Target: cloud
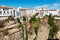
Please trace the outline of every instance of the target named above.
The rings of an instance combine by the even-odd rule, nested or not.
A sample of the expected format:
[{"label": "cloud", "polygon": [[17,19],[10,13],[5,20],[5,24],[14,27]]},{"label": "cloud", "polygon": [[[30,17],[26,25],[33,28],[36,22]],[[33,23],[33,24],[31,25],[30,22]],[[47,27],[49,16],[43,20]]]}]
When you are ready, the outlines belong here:
[{"label": "cloud", "polygon": [[47,7],[51,5],[43,5],[41,6],[36,6],[36,8],[43,7]]},{"label": "cloud", "polygon": [[55,3],[52,5],[58,6],[60,4]]},{"label": "cloud", "polygon": [[51,9],[60,9],[60,4],[55,3],[56,4],[49,5],[51,6],[47,8]]},{"label": "cloud", "polygon": [[23,7],[19,7],[17,8],[21,8]]},{"label": "cloud", "polygon": [[43,7],[46,8],[50,6],[51,5],[44,5],[40,6],[36,6],[35,8],[38,9]]},{"label": "cloud", "polygon": [[60,9],[60,4],[56,3],[48,5],[36,6],[35,8],[39,9],[39,8],[43,7],[47,9]]}]

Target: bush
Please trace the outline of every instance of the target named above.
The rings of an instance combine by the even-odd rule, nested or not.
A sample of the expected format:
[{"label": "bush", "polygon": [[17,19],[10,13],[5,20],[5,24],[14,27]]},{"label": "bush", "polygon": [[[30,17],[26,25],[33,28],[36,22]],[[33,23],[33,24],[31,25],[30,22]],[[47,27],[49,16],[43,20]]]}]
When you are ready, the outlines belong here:
[{"label": "bush", "polygon": [[0,28],[3,28],[4,26],[3,22],[1,20],[0,22]]},{"label": "bush", "polygon": [[58,31],[59,29],[59,27],[55,25],[53,21],[55,21],[52,19],[55,19],[51,17],[53,16],[49,15],[48,24],[49,24],[51,28],[50,27],[49,35],[48,39],[52,39],[53,40],[54,38],[54,37]]},{"label": "bush", "polygon": [[34,27],[35,31],[34,29],[36,36],[38,32],[38,27]]},{"label": "bush", "polygon": [[15,19],[11,16],[9,16],[8,18],[9,20],[13,20]]},{"label": "bush", "polygon": [[24,15],[23,17],[23,21],[26,21],[26,17]]},{"label": "bush", "polygon": [[8,30],[4,30],[3,33],[3,35],[8,35],[9,34]]},{"label": "bush", "polygon": [[9,21],[9,19],[4,20],[7,21]]},{"label": "bush", "polygon": [[36,37],[32,40],[37,40]]},{"label": "bush", "polygon": [[33,16],[38,16],[39,13],[37,13]]},{"label": "bush", "polygon": [[21,19],[17,18],[17,22],[20,22],[20,20]]}]

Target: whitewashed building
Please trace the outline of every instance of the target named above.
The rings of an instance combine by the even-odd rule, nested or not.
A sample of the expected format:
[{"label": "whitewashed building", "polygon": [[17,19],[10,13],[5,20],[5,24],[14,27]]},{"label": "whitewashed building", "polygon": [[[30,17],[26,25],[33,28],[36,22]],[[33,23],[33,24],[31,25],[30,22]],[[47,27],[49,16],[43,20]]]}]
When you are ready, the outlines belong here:
[{"label": "whitewashed building", "polygon": [[19,9],[20,17],[21,18],[24,16],[28,17],[28,18],[33,15],[33,10],[28,8],[21,8]]},{"label": "whitewashed building", "polygon": [[15,8],[4,6],[0,6],[0,20],[3,19],[7,18],[9,16],[13,16],[16,20],[16,18],[20,18],[21,20],[22,16],[27,16],[29,18],[35,14],[35,13],[39,13],[38,17],[42,18],[46,15],[53,14],[51,15],[56,15],[60,16],[60,11],[58,10],[48,10],[44,8],[37,8],[33,9],[27,8]]},{"label": "whitewashed building", "polygon": [[60,11],[58,10],[48,10],[44,8],[39,8],[41,9],[35,9],[34,13],[39,13],[39,17],[42,18],[46,15],[50,15],[49,14],[60,16]]},{"label": "whitewashed building", "polygon": [[33,9],[25,8],[21,8],[19,9],[20,17],[20,19],[23,15],[24,16],[30,17],[37,13],[39,13],[38,17],[42,18],[46,15],[53,14],[51,15],[56,15],[60,16],[60,11],[58,10],[48,10],[42,7],[43,8],[37,8]]},{"label": "whitewashed building", "polygon": [[14,8],[9,7],[5,6],[0,6],[0,20],[3,19],[7,18],[9,16],[13,16],[15,18],[19,17],[18,16],[18,11]]}]

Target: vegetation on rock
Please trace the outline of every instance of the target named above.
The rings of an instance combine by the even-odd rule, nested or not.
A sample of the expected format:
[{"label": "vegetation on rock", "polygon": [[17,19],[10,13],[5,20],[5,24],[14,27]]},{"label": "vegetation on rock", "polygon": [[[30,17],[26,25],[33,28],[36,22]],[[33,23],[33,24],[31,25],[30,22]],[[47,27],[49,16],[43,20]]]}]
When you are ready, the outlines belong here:
[{"label": "vegetation on rock", "polygon": [[0,22],[0,28],[3,28],[4,26],[3,22],[1,20]]},{"label": "vegetation on rock", "polygon": [[48,16],[49,20],[48,18],[48,23],[50,26],[49,37],[47,38],[53,40],[54,38],[54,37],[58,31],[59,30],[58,25],[57,27],[54,23],[54,19],[51,15],[51,14]]},{"label": "vegetation on rock", "polygon": [[36,37],[37,37],[38,29],[39,23],[39,19],[35,17],[39,14],[37,12],[34,16],[33,14],[33,18],[32,16],[29,22],[30,22],[30,25],[33,21],[33,25],[36,36],[33,40],[37,40]]},{"label": "vegetation on rock", "polygon": [[3,33],[3,35],[8,35],[9,34],[8,30],[4,30]]},{"label": "vegetation on rock", "polygon": [[8,20],[14,20],[14,19],[11,15],[10,17],[9,15]]}]

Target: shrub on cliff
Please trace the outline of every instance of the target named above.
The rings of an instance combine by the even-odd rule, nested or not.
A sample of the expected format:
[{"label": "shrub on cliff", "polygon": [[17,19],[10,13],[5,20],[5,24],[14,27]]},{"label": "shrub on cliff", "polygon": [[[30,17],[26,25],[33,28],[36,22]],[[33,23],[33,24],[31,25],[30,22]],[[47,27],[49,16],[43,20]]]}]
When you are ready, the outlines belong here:
[{"label": "shrub on cliff", "polygon": [[9,34],[8,30],[4,30],[3,33],[3,35],[8,35]]},{"label": "shrub on cliff", "polygon": [[4,26],[3,22],[1,20],[0,22],[0,28],[3,28]]}]

